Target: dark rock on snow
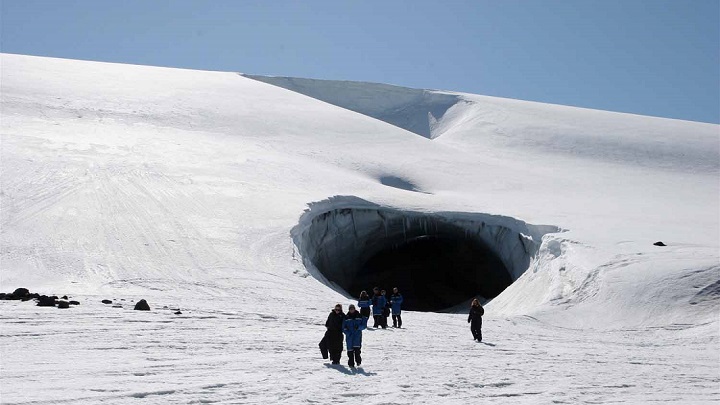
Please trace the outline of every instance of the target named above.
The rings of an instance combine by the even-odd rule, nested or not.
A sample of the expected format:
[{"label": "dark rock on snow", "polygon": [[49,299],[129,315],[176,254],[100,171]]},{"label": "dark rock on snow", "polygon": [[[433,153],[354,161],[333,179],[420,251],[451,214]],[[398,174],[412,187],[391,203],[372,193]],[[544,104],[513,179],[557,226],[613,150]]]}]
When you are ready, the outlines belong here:
[{"label": "dark rock on snow", "polygon": [[69,304],[72,305],[79,305],[81,304],[77,301],[71,300],[73,301],[69,301]]},{"label": "dark rock on snow", "polygon": [[66,295],[65,295],[61,297],[61,299],[68,300],[68,296]]},{"label": "dark rock on snow", "polygon": [[657,246],[668,246],[661,241],[657,241],[659,242],[656,242],[652,245]]},{"label": "dark rock on snow", "polygon": [[53,308],[56,304],[56,302],[55,298],[42,295],[37,299],[38,301],[37,306],[53,306]]},{"label": "dark rock on snow", "polygon": [[63,309],[71,308],[70,307],[70,305],[68,301],[63,300],[59,300],[57,303],[58,308]]},{"label": "dark rock on snow", "polygon": [[134,310],[144,310],[149,311],[150,309],[149,305],[145,299],[142,299],[138,302],[137,302],[134,308]]},{"label": "dark rock on snow", "polygon": [[178,311],[173,314],[179,315],[183,313],[182,312],[178,310]]},{"label": "dark rock on snow", "polygon": [[18,300],[27,301],[31,299],[38,298],[40,295],[37,293],[30,293],[27,289],[23,288],[18,288],[12,293],[0,293],[0,300]]},{"label": "dark rock on snow", "polygon": [[105,300],[100,301],[104,304],[112,304],[112,301],[111,300],[103,299]]}]

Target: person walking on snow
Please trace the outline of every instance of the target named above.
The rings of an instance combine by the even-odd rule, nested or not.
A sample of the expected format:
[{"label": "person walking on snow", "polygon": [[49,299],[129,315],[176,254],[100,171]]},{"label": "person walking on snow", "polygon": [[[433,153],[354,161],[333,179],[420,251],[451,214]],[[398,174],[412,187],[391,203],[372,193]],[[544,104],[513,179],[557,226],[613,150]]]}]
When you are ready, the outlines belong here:
[{"label": "person walking on snow", "polygon": [[[330,358],[333,364],[339,364],[341,356],[343,343],[343,322],[346,316],[342,311],[342,307],[340,304],[336,304],[333,310],[329,314],[325,324],[327,329],[324,337],[321,343],[321,350],[323,353],[323,358],[327,358],[326,353],[329,352]],[[323,351],[323,344],[325,348]]]},{"label": "person walking on snow", "polygon": [[344,321],[343,322],[343,332],[346,337],[346,343],[348,358],[348,363],[349,367],[354,368],[356,363],[359,367],[362,362],[361,354],[362,338],[362,330],[366,329],[367,318],[362,317],[360,313],[355,310],[355,306],[351,304],[348,309],[348,312]]},{"label": "person walking on snow", "polygon": [[372,309],[374,321],[374,328],[378,328],[379,325],[382,325],[382,320],[383,310],[385,307],[386,301],[385,297],[381,295],[380,290],[377,286],[373,288],[374,295],[372,298]]},{"label": "person walking on snow", "polygon": [[399,291],[397,287],[393,287],[393,294],[390,301],[391,303],[392,312],[393,328],[401,328],[402,324],[401,313],[401,307],[403,300],[403,298]]},{"label": "person walking on snow", "polygon": [[473,299],[470,310],[469,314],[468,321],[471,325],[471,331],[475,340],[482,342],[482,334],[481,330],[482,324],[482,317],[484,314],[484,309],[479,303],[478,299]]},{"label": "person walking on snow", "polygon": [[367,319],[369,319],[371,310],[370,307],[372,302],[366,291],[362,291],[359,298],[358,303],[359,310],[361,315]]}]

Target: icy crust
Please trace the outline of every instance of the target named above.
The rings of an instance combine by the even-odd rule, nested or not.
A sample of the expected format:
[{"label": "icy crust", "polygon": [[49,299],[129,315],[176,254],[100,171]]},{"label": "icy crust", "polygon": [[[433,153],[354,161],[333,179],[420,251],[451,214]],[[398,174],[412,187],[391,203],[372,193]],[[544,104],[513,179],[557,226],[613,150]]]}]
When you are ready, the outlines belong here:
[{"label": "icy crust", "polygon": [[[337,196],[327,200],[310,204],[310,208],[302,215],[298,225],[292,229],[291,234],[306,267],[313,276],[342,294],[349,296],[347,288],[362,271],[365,263],[385,249],[401,246],[420,238],[432,237],[457,241],[470,240],[478,243],[500,259],[511,282],[519,278],[528,268],[532,259],[538,251],[543,234],[562,231],[556,226],[534,225],[509,217],[478,213],[446,212],[423,212],[385,207],[351,196]],[[468,279],[469,283],[476,282],[480,285],[491,283],[479,273],[476,280]],[[446,271],[455,271],[449,262]]]},{"label": "icy crust", "polygon": [[408,88],[385,84],[360,82],[265,76],[243,74],[243,76],[280,87],[353,111],[369,116],[425,137],[432,139],[440,135],[437,130],[440,121],[446,112],[461,100],[458,95],[446,92]]}]

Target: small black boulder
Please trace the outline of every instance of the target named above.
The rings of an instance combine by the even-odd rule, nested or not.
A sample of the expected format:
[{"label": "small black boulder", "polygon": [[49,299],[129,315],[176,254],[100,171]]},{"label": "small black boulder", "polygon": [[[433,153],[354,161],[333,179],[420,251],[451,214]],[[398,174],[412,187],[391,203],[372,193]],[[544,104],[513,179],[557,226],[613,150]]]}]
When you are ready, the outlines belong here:
[{"label": "small black boulder", "polygon": [[112,304],[112,300],[104,299],[101,302],[104,304]]},{"label": "small black boulder", "polygon": [[61,309],[65,309],[70,308],[70,305],[68,301],[63,300],[59,300],[58,302],[57,300],[57,307]]},{"label": "small black boulder", "polygon": [[134,310],[142,310],[149,311],[150,309],[149,305],[145,299],[141,299],[141,300],[137,302],[134,308]]},{"label": "small black boulder", "polygon": [[659,242],[656,242],[652,245],[657,246],[668,246],[661,241],[657,241]]}]

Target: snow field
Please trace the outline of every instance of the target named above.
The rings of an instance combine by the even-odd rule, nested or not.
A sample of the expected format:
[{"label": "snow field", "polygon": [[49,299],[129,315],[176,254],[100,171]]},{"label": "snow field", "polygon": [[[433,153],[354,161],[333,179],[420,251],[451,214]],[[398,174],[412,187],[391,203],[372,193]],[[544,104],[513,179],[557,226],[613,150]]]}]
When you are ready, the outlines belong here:
[{"label": "snow field", "polygon": [[588,402],[639,403],[662,402],[710,403],[718,399],[716,365],[707,360],[718,356],[718,338],[712,335],[712,325],[673,324],[664,327],[599,331],[562,328],[542,323],[530,317],[501,318],[485,317],[483,329],[485,343],[473,342],[465,315],[404,313],[405,329],[369,330],[363,333],[363,365],[354,372],[347,367],[345,352],[338,368],[321,359],[317,345],[323,333],[325,310],[303,306],[288,308],[280,313],[244,303],[237,310],[238,298],[192,302],[179,316],[161,308],[162,298],[151,299],[152,312],[132,311],[129,305],[121,309],[99,304],[100,297],[81,297],[81,305],[70,311],[33,307],[31,303],[3,302],[3,379],[2,404],[50,403],[236,403],[261,403],[275,400],[290,403],[355,403],[359,398],[370,403],[412,404],[438,402],[457,404],[489,399],[496,403],[569,403]]},{"label": "snow field", "polygon": [[[35,307],[30,302],[0,301],[0,402],[4,404],[113,403],[332,403],[401,404],[436,403],[713,403],[718,401],[718,303],[720,212],[720,139],[717,126],[438,91],[425,91],[366,84],[311,81],[316,93],[340,96],[349,88],[367,97],[354,106],[372,106],[383,96],[390,105],[408,105],[382,118],[406,124],[406,129],[237,74],[85,62],[2,54],[0,89],[0,292],[22,287],[44,294],[70,295],[82,304],[69,310]],[[556,226],[568,232],[545,235],[530,268],[485,308],[484,343],[473,343],[464,313],[404,313],[404,330],[364,331],[363,370],[327,367],[317,349],[331,305],[355,303],[312,276],[290,234],[309,205],[332,200],[336,196],[352,196],[384,207],[412,212],[464,212],[511,217],[531,224]],[[100,304],[104,297],[129,303],[145,297],[153,310],[149,313]],[[430,139],[407,131],[426,128]],[[660,239],[670,246],[651,246]]]}]

